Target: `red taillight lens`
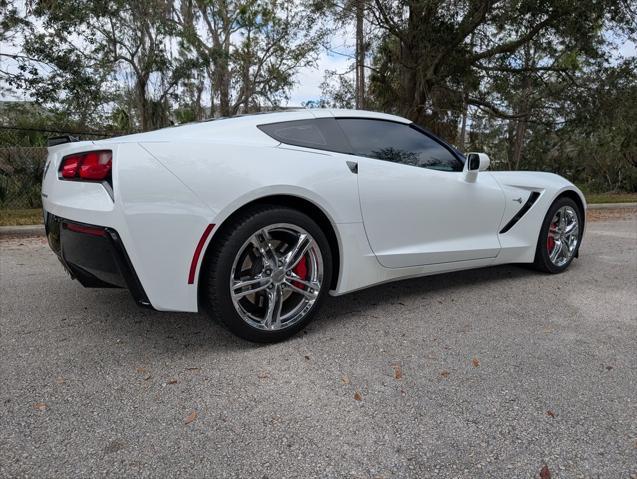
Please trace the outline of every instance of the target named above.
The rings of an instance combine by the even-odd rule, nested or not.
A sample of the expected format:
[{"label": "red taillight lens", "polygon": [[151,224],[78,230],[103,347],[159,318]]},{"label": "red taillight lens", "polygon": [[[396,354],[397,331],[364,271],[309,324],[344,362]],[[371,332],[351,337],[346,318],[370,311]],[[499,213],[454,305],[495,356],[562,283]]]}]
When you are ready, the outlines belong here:
[{"label": "red taillight lens", "polygon": [[64,158],[62,162],[61,169],[61,173],[64,178],[72,178],[76,177],[81,160],[81,155],[72,155]]},{"label": "red taillight lens", "polygon": [[98,181],[106,179],[111,172],[112,164],[112,152],[109,150],[95,151],[70,155],[63,159],[60,169],[62,177],[66,179],[80,179]]},{"label": "red taillight lens", "polygon": [[86,154],[80,166],[79,172],[79,176],[84,179],[95,180],[102,180],[106,178],[111,171],[112,161],[112,155],[111,151],[100,151],[96,152],[91,152]]}]

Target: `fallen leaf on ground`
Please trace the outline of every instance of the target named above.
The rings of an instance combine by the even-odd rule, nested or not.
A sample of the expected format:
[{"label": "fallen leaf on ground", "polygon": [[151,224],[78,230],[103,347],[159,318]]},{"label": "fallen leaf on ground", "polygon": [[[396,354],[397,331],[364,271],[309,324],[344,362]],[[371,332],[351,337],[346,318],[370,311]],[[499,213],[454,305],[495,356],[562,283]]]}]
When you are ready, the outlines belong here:
[{"label": "fallen leaf on ground", "polygon": [[551,474],[547,466],[548,465],[544,465],[540,471],[540,476],[539,474],[540,479],[551,479]]},{"label": "fallen leaf on ground", "polygon": [[606,370],[607,370],[609,371],[613,369],[613,366],[612,366],[608,365],[610,366],[606,366]]},{"label": "fallen leaf on ground", "polygon": [[197,415],[196,411],[192,411],[185,419],[185,421],[184,421],[186,425],[191,423],[196,420],[197,416]]},{"label": "fallen leaf on ground", "polygon": [[60,376],[55,379],[55,382],[58,384],[63,384],[65,382],[64,378]]},{"label": "fallen leaf on ground", "polygon": [[354,399],[357,401],[361,401],[362,399],[362,397],[359,391],[356,391],[354,395]]},{"label": "fallen leaf on ground", "polygon": [[197,371],[201,369],[198,367],[189,367],[184,369],[187,371]]},{"label": "fallen leaf on ground", "polygon": [[440,376],[444,378],[448,378],[450,373],[448,373],[450,372],[445,370],[440,373]]},{"label": "fallen leaf on ground", "polygon": [[105,454],[111,454],[116,453],[126,448],[126,443],[122,441],[118,440],[113,440],[115,441],[111,441],[104,449]]},{"label": "fallen leaf on ground", "polygon": [[263,371],[259,372],[258,375],[257,375],[259,379],[265,379],[270,377],[270,373],[266,371]]},{"label": "fallen leaf on ground", "polygon": [[48,409],[47,403],[39,402],[33,405],[33,408],[40,411],[44,411],[44,410]]},{"label": "fallen leaf on ground", "polygon": [[345,385],[350,384],[350,380],[348,376],[347,375],[343,375],[341,379],[341,383]]},{"label": "fallen leaf on ground", "polygon": [[556,416],[556,415],[553,411],[549,410],[545,413],[549,416],[553,418],[557,417]]},{"label": "fallen leaf on ground", "polygon": [[151,373],[146,370],[146,369],[142,367],[137,367],[139,368],[136,368],[137,373],[142,374],[143,374],[143,378],[145,381],[150,379],[152,377]]},{"label": "fallen leaf on ground", "polygon": [[397,380],[403,379],[402,378],[403,375],[401,367],[399,364],[394,366],[394,378]]},{"label": "fallen leaf on ground", "polygon": [[480,362],[477,358],[473,358],[472,361],[472,362],[473,367],[477,367],[476,368],[480,366]]},{"label": "fallen leaf on ground", "polygon": [[172,385],[177,383],[179,381],[176,379],[171,379],[167,381],[167,384]]},{"label": "fallen leaf on ground", "polygon": [[309,355],[305,355],[304,357],[306,360],[310,360],[310,356]]}]

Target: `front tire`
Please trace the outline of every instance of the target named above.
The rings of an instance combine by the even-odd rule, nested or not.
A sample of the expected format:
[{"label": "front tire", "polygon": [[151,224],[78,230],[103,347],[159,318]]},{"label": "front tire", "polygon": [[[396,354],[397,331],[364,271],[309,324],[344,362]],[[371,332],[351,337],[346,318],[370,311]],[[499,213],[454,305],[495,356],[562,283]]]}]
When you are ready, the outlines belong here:
[{"label": "front tire", "polygon": [[332,273],[332,256],[327,238],[319,226],[308,216],[294,209],[273,205],[264,205],[250,209],[231,221],[214,239],[213,248],[206,257],[202,274],[202,303],[208,314],[219,321],[235,334],[250,341],[259,342],[276,342],[290,337],[305,327],[319,308],[330,285]]},{"label": "front tire", "polygon": [[583,230],[583,213],[578,206],[571,198],[561,197],[554,202],[549,209],[544,219],[537,243],[534,265],[539,271],[555,274],[565,271],[578,254]]}]

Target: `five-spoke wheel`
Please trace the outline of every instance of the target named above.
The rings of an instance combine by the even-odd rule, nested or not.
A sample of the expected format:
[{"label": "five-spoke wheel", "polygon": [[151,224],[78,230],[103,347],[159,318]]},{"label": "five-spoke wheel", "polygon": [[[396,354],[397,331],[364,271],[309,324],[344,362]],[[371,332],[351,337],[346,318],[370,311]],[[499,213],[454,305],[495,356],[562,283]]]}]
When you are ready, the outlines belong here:
[{"label": "five-spoke wheel", "polygon": [[573,256],[579,241],[579,228],[578,215],[573,207],[566,205],[559,208],[553,216],[547,237],[547,250],[550,260],[555,266],[560,267],[567,263]]},{"label": "five-spoke wheel", "polygon": [[287,338],[305,326],[315,312],[331,282],[332,266],[331,250],[324,231],[308,216],[295,209],[271,205],[265,205],[248,210],[228,223],[215,237],[215,246],[205,258],[202,293],[203,304],[210,314],[240,336],[253,341],[270,342]]},{"label": "five-spoke wheel", "polygon": [[287,223],[277,223],[258,230],[245,242],[236,255],[230,275],[230,287],[234,307],[241,318],[254,328],[269,330],[278,330],[292,325],[302,319],[313,306],[321,289],[323,274],[323,260],[321,252],[314,238],[305,230],[299,226]]},{"label": "five-spoke wheel", "polygon": [[549,209],[543,223],[538,242],[534,264],[540,270],[552,273],[559,273],[566,269],[577,254],[580,245],[583,222],[582,212],[579,207],[570,197],[559,197]]}]

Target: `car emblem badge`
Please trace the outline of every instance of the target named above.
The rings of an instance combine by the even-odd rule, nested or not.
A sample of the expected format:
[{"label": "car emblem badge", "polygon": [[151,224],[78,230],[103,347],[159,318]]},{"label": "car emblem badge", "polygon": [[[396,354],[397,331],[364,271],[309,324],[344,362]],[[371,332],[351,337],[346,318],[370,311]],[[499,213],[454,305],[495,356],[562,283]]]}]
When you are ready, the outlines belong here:
[{"label": "car emblem badge", "polygon": [[272,279],[275,283],[279,283],[283,281],[285,278],[285,270],[281,269],[276,269],[272,274]]}]

